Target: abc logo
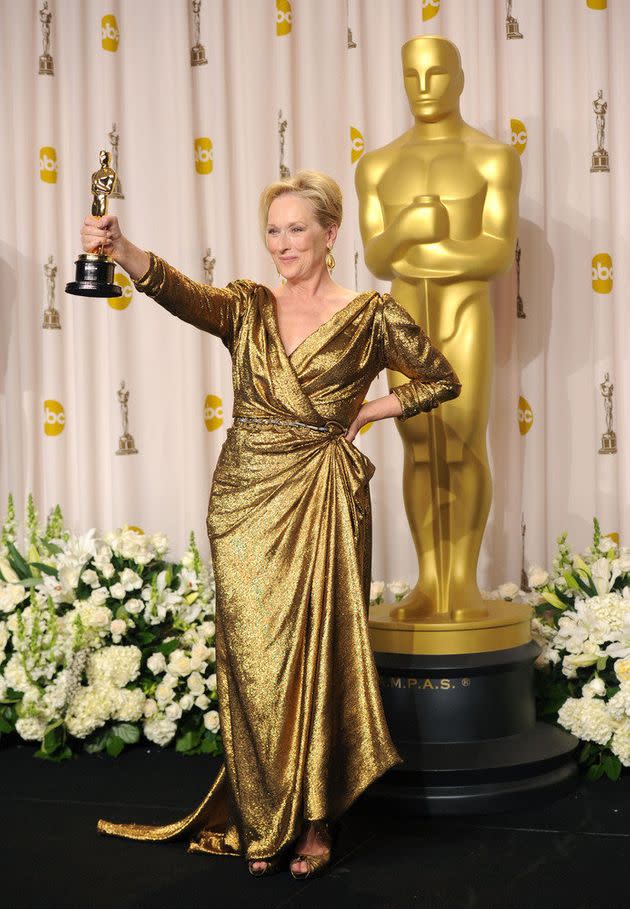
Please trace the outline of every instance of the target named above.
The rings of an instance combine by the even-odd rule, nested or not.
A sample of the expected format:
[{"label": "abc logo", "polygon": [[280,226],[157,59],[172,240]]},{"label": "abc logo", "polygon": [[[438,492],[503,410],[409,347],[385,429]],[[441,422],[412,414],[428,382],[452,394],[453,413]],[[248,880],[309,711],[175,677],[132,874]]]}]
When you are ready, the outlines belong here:
[{"label": "abc logo", "polygon": [[195,156],[195,168],[197,173],[202,174],[208,174],[212,172],[213,168],[213,148],[212,141],[206,137],[201,137],[194,140]]},{"label": "abc logo", "polygon": [[122,296],[118,297],[108,298],[108,303],[110,307],[116,310],[123,310],[127,308],[132,301],[133,291],[133,286],[127,275],[117,272],[114,277],[114,283],[122,288]]},{"label": "abc logo", "polygon": [[44,431],[46,435],[53,436],[60,434],[63,430],[65,426],[65,414],[63,406],[57,401],[49,399],[44,401],[44,412],[45,416],[44,423]]},{"label": "abc logo", "polygon": [[114,52],[118,50],[120,34],[116,18],[113,14],[104,15],[101,22],[102,36],[102,48],[107,51]]},{"label": "abc logo", "polygon": [[208,431],[213,431],[219,428],[223,423],[222,399],[212,394],[208,394],[205,399],[204,406],[204,419],[206,427]]},{"label": "abc logo", "polygon": [[511,119],[510,123],[511,127],[511,143],[516,149],[520,156],[522,155],[526,147],[527,141],[527,131],[523,122],[517,119]]},{"label": "abc logo", "polygon": [[603,10],[607,9],[607,0],[587,0],[587,7],[594,10]]},{"label": "abc logo", "polygon": [[357,128],[350,126],[351,152],[351,162],[354,163],[360,158],[364,150],[364,138],[361,132]]},{"label": "abc logo", "polygon": [[429,20],[438,14],[440,6],[440,0],[422,0],[422,20],[425,21]]},{"label": "abc logo", "polygon": [[613,283],[613,269],[611,256],[607,253],[597,253],[592,260],[592,286],[594,291],[601,294],[607,294],[612,291]]},{"label": "abc logo", "polygon": [[42,181],[52,183],[57,183],[57,157],[55,148],[51,147],[42,147],[40,150],[40,177]]},{"label": "abc logo", "polygon": [[522,396],[519,397],[517,415],[519,428],[521,435],[525,435],[531,429],[533,422],[533,413],[529,402]]},{"label": "abc logo", "polygon": [[277,36],[283,36],[289,34],[292,28],[292,7],[289,0],[276,0],[276,32]]}]

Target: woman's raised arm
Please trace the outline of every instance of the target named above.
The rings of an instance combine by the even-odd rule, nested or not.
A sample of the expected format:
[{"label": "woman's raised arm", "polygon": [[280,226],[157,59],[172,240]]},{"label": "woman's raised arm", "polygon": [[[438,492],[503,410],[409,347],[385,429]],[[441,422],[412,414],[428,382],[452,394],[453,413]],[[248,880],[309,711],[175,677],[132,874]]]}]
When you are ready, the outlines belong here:
[{"label": "woman's raised arm", "polygon": [[172,314],[202,330],[219,337],[231,352],[253,283],[245,280],[232,281],[226,288],[215,288],[189,278],[153,252],[143,250],[131,243],[121,232],[117,217],[113,215],[106,215],[100,218],[93,216],[86,217],[81,232],[83,247],[86,252],[97,252],[102,244],[103,252],[115,260],[130,276],[137,290],[150,296],[161,306]]}]

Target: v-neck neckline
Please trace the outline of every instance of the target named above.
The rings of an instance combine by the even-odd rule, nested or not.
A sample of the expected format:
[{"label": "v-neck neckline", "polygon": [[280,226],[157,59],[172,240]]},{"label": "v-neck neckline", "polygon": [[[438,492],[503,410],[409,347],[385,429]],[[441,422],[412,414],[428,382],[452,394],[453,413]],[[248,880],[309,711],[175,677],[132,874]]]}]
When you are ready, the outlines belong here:
[{"label": "v-neck neckline", "polygon": [[276,331],[280,345],[286,357],[289,361],[306,343],[331,323],[339,316],[347,311],[355,302],[361,298],[374,293],[374,291],[364,291],[358,294],[350,300],[340,309],[336,311],[327,319],[300,341],[290,354],[286,350],[280,332],[277,314],[277,300],[270,288],[264,285],[260,285],[268,294],[270,301],[273,315],[274,327]]}]

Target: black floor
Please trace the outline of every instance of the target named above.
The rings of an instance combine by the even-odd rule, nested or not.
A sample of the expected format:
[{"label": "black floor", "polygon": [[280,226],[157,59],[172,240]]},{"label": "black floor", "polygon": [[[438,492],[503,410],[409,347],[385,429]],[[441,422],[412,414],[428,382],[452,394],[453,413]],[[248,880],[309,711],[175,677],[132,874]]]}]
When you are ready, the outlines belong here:
[{"label": "black floor", "polygon": [[94,829],[97,817],[160,823],[183,815],[201,799],[214,775],[218,760],[205,757],[184,757],[169,751],[135,749],[116,759],[83,756],[56,766],[32,758],[33,749],[24,746],[0,749],[2,817],[0,845],[0,898],[3,907],[55,907],[159,909],[196,909],[200,907],[275,909],[333,909],[337,906],[388,909],[463,909],[505,907],[536,909],[627,909],[630,892],[630,775],[616,783],[583,783],[570,795],[544,806],[508,814],[445,819],[396,819],[377,814],[364,797],[344,817],[330,873],[308,882],[295,881],[287,871],[260,880],[250,876],[243,858],[186,854],[184,842],[147,844],[99,836]]}]

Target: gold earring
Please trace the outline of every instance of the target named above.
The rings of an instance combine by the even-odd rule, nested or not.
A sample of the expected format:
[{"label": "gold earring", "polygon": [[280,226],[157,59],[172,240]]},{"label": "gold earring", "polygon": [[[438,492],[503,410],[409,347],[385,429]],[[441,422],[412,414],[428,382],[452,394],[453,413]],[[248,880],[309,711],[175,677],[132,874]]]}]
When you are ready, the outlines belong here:
[{"label": "gold earring", "polygon": [[331,272],[334,268],[336,263],[333,255],[331,250],[329,250],[326,256],[325,261],[326,266]]}]

